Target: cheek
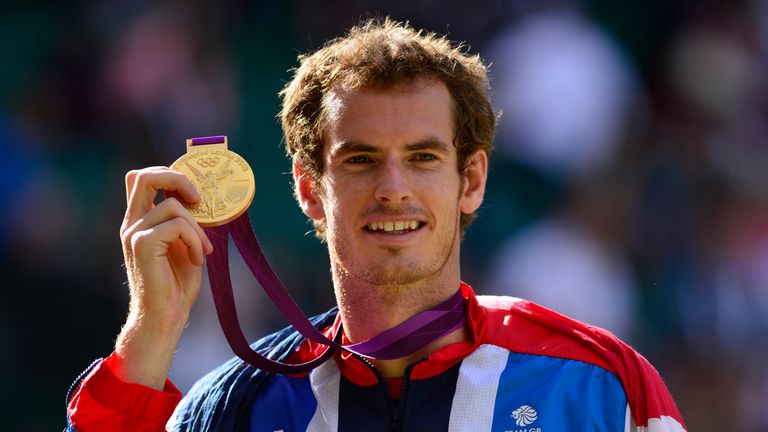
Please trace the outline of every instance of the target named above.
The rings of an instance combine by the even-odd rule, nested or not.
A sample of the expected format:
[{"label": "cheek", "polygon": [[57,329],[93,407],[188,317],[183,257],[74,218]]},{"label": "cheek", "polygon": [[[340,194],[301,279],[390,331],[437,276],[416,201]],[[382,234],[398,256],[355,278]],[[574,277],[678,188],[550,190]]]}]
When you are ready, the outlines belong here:
[{"label": "cheek", "polygon": [[465,187],[465,183],[461,178],[455,179],[445,180],[439,185],[439,189],[433,189],[435,190],[440,190],[442,199],[446,206],[450,205],[454,211],[462,204],[463,191]]},{"label": "cheek", "polygon": [[351,223],[354,219],[353,215],[351,212],[349,202],[342,197],[335,195],[326,198],[324,206],[327,222],[330,228],[337,232],[345,229],[345,225]]}]

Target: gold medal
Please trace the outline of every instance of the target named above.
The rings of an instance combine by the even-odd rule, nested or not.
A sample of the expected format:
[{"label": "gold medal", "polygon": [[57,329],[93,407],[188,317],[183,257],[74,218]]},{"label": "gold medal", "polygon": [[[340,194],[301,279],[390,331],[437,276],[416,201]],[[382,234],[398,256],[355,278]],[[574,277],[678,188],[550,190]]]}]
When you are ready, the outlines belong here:
[{"label": "gold medal", "polygon": [[187,153],[175,161],[170,168],[183,173],[195,185],[201,197],[197,203],[185,205],[202,227],[211,227],[226,224],[244,213],[252,202],[255,192],[255,182],[253,172],[247,162],[242,157],[227,149],[227,138],[222,136],[190,139],[187,140]]}]

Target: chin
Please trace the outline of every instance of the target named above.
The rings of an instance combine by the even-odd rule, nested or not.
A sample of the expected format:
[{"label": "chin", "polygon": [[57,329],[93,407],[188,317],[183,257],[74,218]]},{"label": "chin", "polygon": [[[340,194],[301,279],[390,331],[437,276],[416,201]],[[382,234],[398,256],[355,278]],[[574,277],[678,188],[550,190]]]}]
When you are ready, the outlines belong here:
[{"label": "chin", "polygon": [[434,269],[431,269],[423,263],[415,262],[409,262],[405,263],[391,263],[382,265],[381,263],[370,265],[364,268],[360,272],[356,272],[359,279],[361,279],[371,284],[380,285],[402,285],[414,283],[429,277],[435,273]]}]

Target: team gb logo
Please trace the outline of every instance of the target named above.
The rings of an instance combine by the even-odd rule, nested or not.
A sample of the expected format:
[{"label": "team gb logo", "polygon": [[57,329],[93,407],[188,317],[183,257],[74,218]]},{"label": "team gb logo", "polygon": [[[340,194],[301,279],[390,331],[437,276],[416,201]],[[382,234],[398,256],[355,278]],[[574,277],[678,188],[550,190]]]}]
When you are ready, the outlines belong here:
[{"label": "team gb logo", "polygon": [[512,416],[518,426],[527,426],[533,423],[537,418],[537,413],[535,409],[528,405],[523,405],[517,409],[512,412]]}]

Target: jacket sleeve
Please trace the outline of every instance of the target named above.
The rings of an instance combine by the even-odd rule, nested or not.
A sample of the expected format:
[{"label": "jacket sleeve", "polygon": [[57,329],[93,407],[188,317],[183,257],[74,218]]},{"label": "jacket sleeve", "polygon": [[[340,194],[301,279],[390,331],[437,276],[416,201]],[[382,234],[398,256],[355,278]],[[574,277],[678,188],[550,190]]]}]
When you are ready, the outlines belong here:
[{"label": "jacket sleeve", "polygon": [[163,392],[138,384],[122,381],[115,373],[117,358],[114,353],[102,361],[97,361],[86,372],[81,382],[76,381],[73,385],[74,392],[67,398],[67,431],[87,432],[94,431],[131,431],[146,432],[165,431],[165,426],[182,397],[181,392],[167,379]]}]

